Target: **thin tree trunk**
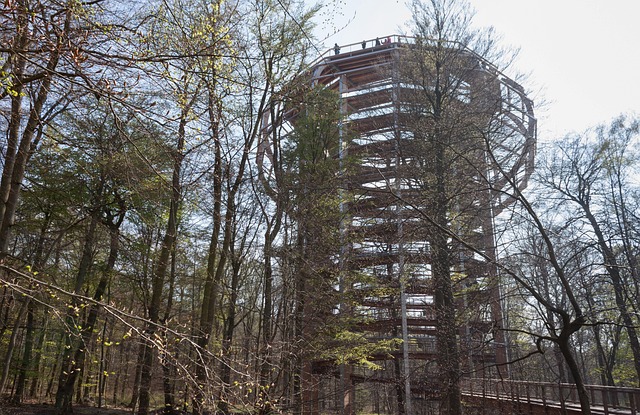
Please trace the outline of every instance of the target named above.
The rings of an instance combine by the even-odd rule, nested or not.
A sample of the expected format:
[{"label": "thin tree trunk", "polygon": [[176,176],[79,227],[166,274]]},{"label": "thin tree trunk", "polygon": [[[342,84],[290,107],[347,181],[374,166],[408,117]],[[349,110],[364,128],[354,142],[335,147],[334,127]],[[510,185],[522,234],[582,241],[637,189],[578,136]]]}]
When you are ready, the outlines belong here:
[{"label": "thin tree trunk", "polygon": [[97,407],[100,408],[103,406],[103,400],[106,400],[104,396],[106,380],[107,380],[106,374],[108,370],[107,364],[105,356],[107,352],[105,343],[106,341],[106,331],[108,323],[108,318],[105,318],[103,323],[102,332],[101,336],[103,340],[100,344],[100,357],[98,375],[98,386],[97,394],[98,396]]},{"label": "thin tree trunk", "polygon": [[272,325],[273,302],[272,295],[273,286],[272,249],[273,241],[278,234],[280,229],[282,216],[282,210],[278,204],[273,221],[267,220],[267,226],[263,248],[264,273],[263,306],[261,317],[262,344],[259,354],[260,368],[258,393],[261,399],[260,415],[266,415],[272,412],[271,400],[269,391],[270,387],[271,359]]},{"label": "thin tree trunk", "polygon": [[60,333],[60,339],[58,345],[58,356],[51,370],[48,382],[46,391],[45,396],[47,398],[51,397],[54,383],[56,378],[58,374],[58,367],[63,360],[66,352],[66,334],[64,331]]},{"label": "thin tree trunk", "polygon": [[0,397],[4,394],[9,375],[9,371],[13,354],[16,344],[19,331],[20,325],[25,314],[28,308],[28,305],[31,300],[27,296],[23,301],[18,312],[15,322],[13,331],[8,344],[3,365],[3,369],[2,376],[0,380]]},{"label": "thin tree trunk", "polygon": [[[562,353],[557,343],[553,343],[553,349],[552,351],[555,362],[558,369],[558,381],[561,383],[567,383],[568,381],[565,366],[566,363]],[[547,298],[551,298],[549,287],[549,283],[550,278],[546,267],[542,265],[539,270],[544,292],[543,293]],[[548,331],[555,334],[557,330],[556,318],[553,312],[550,308],[547,308],[547,318],[546,322]]]},{"label": "thin tree trunk", "polygon": [[[400,357],[395,357],[393,361],[394,367],[395,381],[394,385],[395,393],[397,404],[397,410],[399,415],[405,415],[405,402],[404,383]],[[394,337],[399,337],[397,329],[393,329],[395,330]]]},{"label": "thin tree trunk", "polygon": [[[35,303],[31,301],[28,308],[27,323],[27,328],[23,360],[18,379],[18,383],[16,389],[13,400],[17,404],[21,402],[23,398],[24,392],[31,367],[33,364],[35,376],[33,378],[31,388],[29,395],[33,397],[37,383],[39,370],[40,359],[42,352],[36,354],[35,358],[35,362],[31,362],[32,358],[34,327],[34,311]],[[42,267],[44,263],[44,244],[47,231],[51,222],[51,214],[47,211],[40,231],[34,254],[33,265],[33,270],[39,271]],[[44,320],[42,334],[39,339],[37,349],[42,350],[45,334],[44,328],[46,320]]]},{"label": "thin tree trunk", "polygon": [[[75,350],[73,361],[80,365],[80,369],[83,367],[86,360],[87,349],[91,343],[91,339],[93,335],[93,331],[96,325],[100,308],[99,302],[101,302],[105,293],[118,256],[119,246],[119,228],[123,221],[125,212],[124,209],[119,212],[119,216],[116,222],[109,223],[110,247],[108,258],[102,269],[101,276],[92,299],[96,302],[91,305],[90,310],[82,326],[80,337]],[[59,387],[56,399],[56,407],[59,413],[63,414],[71,412],[71,394],[78,375],[84,375],[84,370],[78,370],[75,368],[68,372],[64,378],[64,382]],[[91,240],[86,243],[93,246],[93,241]],[[88,251],[87,253],[91,258],[92,256]],[[83,277],[80,282],[76,282],[81,285]]]},{"label": "thin tree trunk", "polygon": [[[163,336],[165,345],[161,352],[161,362],[163,374],[164,410],[163,409],[165,415],[172,415],[177,414],[177,409],[175,405],[175,388],[172,376],[171,364],[169,362],[171,358],[169,347],[168,334],[165,326],[170,318],[173,300],[171,295],[169,296],[162,321],[163,328],[162,338]],[[176,273],[176,250],[174,249],[172,253],[169,286],[169,291],[171,294],[174,290],[174,288]]]},{"label": "thin tree trunk", "polygon": [[[0,254],[5,255],[8,249],[10,228],[13,224],[26,167],[32,154],[33,138],[37,129],[42,127],[41,113],[49,93],[53,74],[58,63],[64,36],[60,36],[57,44],[50,57],[34,103],[31,108],[29,118],[24,128],[13,164],[4,166],[2,178],[0,185],[0,201],[2,216],[0,224]],[[18,112],[22,103],[18,101]],[[72,12],[68,10],[67,20]],[[20,120],[19,114],[17,118],[18,124]],[[8,170],[6,176],[4,170]]]},{"label": "thin tree trunk", "polygon": [[200,316],[198,324],[197,344],[201,358],[196,363],[196,379],[201,386],[196,392],[193,402],[193,411],[196,415],[201,413],[205,399],[203,392],[207,374],[206,367],[208,360],[205,352],[208,346],[213,330],[217,300],[219,293],[220,280],[221,274],[216,273],[216,266],[220,256],[225,254],[220,252],[218,245],[222,224],[222,200],[223,174],[222,145],[218,134],[221,108],[213,102],[211,95],[208,110],[214,144],[214,160],[213,191],[214,201],[212,217],[213,221],[207,259],[206,277]]},{"label": "thin tree trunk", "polygon": [[[592,329],[594,336],[594,340],[596,344],[597,357],[597,361],[598,367],[600,374],[600,380],[602,385],[609,386],[615,386],[615,382],[613,376],[612,369],[612,365],[609,364],[609,360],[606,353],[602,343],[600,332],[600,326],[594,325]],[[612,354],[613,359],[614,354]]]},{"label": "thin tree trunk", "polygon": [[[112,402],[112,406],[119,406],[118,397],[118,390],[120,386],[121,378],[123,383],[126,382],[128,374],[128,368],[129,368],[127,364],[123,364],[124,358],[127,354],[128,346],[124,352],[120,354],[121,356],[120,363],[117,367],[123,368],[120,370],[117,369],[113,387]],[[105,401],[107,400],[105,396]]]},{"label": "thin tree trunk", "polygon": [[564,357],[572,377],[575,383],[580,403],[581,409],[583,415],[591,415],[591,410],[589,396],[584,384],[583,378],[577,362],[574,357],[568,340],[568,336],[561,336],[557,343]]},{"label": "thin tree trunk", "polygon": [[[79,300],[74,296],[68,309],[66,320],[69,332],[67,338],[67,344],[61,365],[55,404],[56,411],[60,414],[72,414],[72,404],[73,392],[75,381],[79,373],[78,366],[84,359],[82,352],[78,354],[78,350],[84,350],[83,346],[74,347],[74,336],[78,334],[80,337],[79,341],[83,342],[82,335],[87,332],[83,329],[81,333],[76,333],[77,327],[82,327],[79,316],[76,310],[79,310]],[[99,220],[99,213],[97,208],[94,208],[88,228],[85,237],[82,255],[75,282],[74,290],[74,294],[80,294],[85,281],[93,262],[96,233]]]},{"label": "thin tree trunk", "polygon": [[13,296],[9,294],[9,290],[8,285],[4,285],[2,296],[2,300],[0,303],[0,342],[3,338],[5,333],[8,326],[9,311],[10,311],[13,300]]},{"label": "thin tree trunk", "polygon": [[627,332],[630,346],[634,359],[634,366],[636,373],[639,387],[640,385],[640,341],[638,337],[635,324],[630,314],[628,309],[624,291],[624,283],[620,274],[620,268],[616,257],[614,253],[608,245],[598,222],[586,202],[580,201],[581,206],[595,233],[603,258],[606,269],[611,279],[614,290],[615,300],[617,306],[623,323]]},{"label": "thin tree trunk", "polygon": [[221,369],[222,395],[218,405],[219,412],[225,415],[229,415],[229,408],[226,395],[231,382],[231,366],[233,360],[231,356],[231,348],[233,341],[234,330],[236,325],[236,305],[238,298],[238,288],[240,273],[240,269],[242,262],[242,245],[241,243],[240,254],[235,254],[233,246],[230,251],[232,259],[232,275],[227,313],[223,338],[223,343]]},{"label": "thin tree trunk", "polygon": [[169,255],[174,245],[176,233],[175,221],[177,220],[177,207],[178,201],[171,200],[172,206],[167,230],[162,245],[160,256],[156,270],[153,277],[151,301],[149,307],[149,318],[145,332],[145,337],[143,341],[144,353],[141,368],[139,398],[138,415],[148,415],[150,410],[151,399],[151,391],[152,371],[156,348],[155,336],[158,330],[159,318],[159,312],[161,307],[163,286],[165,278]]},{"label": "thin tree trunk", "polygon": [[28,301],[26,330],[24,352],[19,373],[17,382],[12,400],[14,404],[20,404],[22,401],[27,380],[27,379],[32,363],[33,338],[34,334],[34,301]]},{"label": "thin tree trunk", "polygon": [[42,357],[44,353],[44,346],[46,338],[47,329],[48,323],[47,312],[48,311],[44,310],[43,314],[41,334],[40,335],[36,347],[37,352],[35,356],[34,367],[34,375],[31,381],[29,396],[31,398],[37,397],[38,387],[40,383],[41,376],[44,377],[44,373],[41,373],[41,365]]},{"label": "thin tree trunk", "polygon": [[[11,97],[11,109],[5,154],[2,173],[0,181],[0,224],[5,214],[6,208],[6,203],[8,199],[11,185],[11,178],[14,169],[20,133],[22,110],[22,103],[24,95],[23,90],[24,86],[22,82],[17,82],[13,88],[15,93]],[[29,12],[26,8],[20,8],[17,16],[16,27],[21,28],[20,32],[16,37],[13,46],[15,51],[24,50],[27,48],[30,32],[27,16]],[[23,79],[27,61],[26,55],[18,52],[12,59],[13,64],[11,69],[15,79]]]},{"label": "thin tree trunk", "polygon": [[[615,334],[613,339],[610,339],[609,342],[612,346],[607,354],[601,335],[601,326],[596,324],[591,327],[593,333],[596,349],[597,361],[600,377],[601,384],[607,386],[615,386],[615,382],[613,376],[613,370],[617,353],[619,341],[619,337],[622,329],[619,323],[620,317],[618,317],[618,321],[612,326]],[[595,313],[594,306],[592,299],[592,293],[588,290],[586,297],[590,313]]]},{"label": "thin tree trunk", "polygon": [[[134,412],[138,404],[139,399],[140,383],[142,370],[142,366],[144,363],[146,350],[146,346],[143,341],[139,344],[138,355],[136,362],[136,367],[132,389],[132,394],[130,402],[127,406]],[[125,385],[123,382],[123,394],[124,392]]]},{"label": "thin tree trunk", "polygon": [[[150,408],[150,392],[152,377],[153,362],[155,355],[155,338],[160,320],[160,311],[162,300],[163,290],[171,253],[175,248],[177,229],[178,216],[182,194],[181,175],[184,152],[187,120],[193,100],[183,108],[178,129],[178,135],[176,147],[173,153],[173,167],[169,213],[167,224],[152,282],[151,300],[148,309],[148,321],[146,326],[144,344],[144,353],[141,368],[138,415],[148,415]],[[194,93],[194,99],[198,95]]]},{"label": "thin tree trunk", "polygon": [[303,330],[305,306],[307,272],[305,268],[306,249],[306,234],[305,223],[300,223],[297,241],[296,275],[295,286],[295,300],[293,338],[295,346],[294,350],[292,374],[293,415],[302,415],[303,411],[302,386],[303,368],[302,349],[301,345],[303,340],[304,331]]},{"label": "thin tree trunk", "polygon": [[[634,294],[635,298],[640,298],[640,290],[638,285],[640,282],[640,270],[638,266],[638,257],[634,252],[634,245],[630,234],[633,228],[629,220],[629,211],[626,206],[625,198],[624,196],[626,192],[622,179],[624,175],[620,169],[620,165],[616,163],[612,163],[612,169],[616,172],[612,175],[609,171],[612,197],[615,214],[620,232],[624,255],[627,261],[632,282],[634,286]],[[638,310],[631,301],[631,306],[637,314]]]},{"label": "thin tree trunk", "polygon": [[[245,142],[241,159],[236,167],[237,172],[234,180],[227,185],[226,209],[224,220],[224,229],[222,246],[218,247],[219,234],[222,223],[220,207],[222,187],[222,160],[221,155],[222,147],[217,133],[222,111],[221,102],[209,102],[209,116],[215,132],[214,142],[215,146],[214,187],[214,221],[212,235],[210,242],[206,281],[197,344],[203,357],[197,362],[196,371],[196,377],[201,386],[206,379],[206,354],[213,328],[219,295],[218,291],[225,271],[232,239],[233,221],[236,214],[236,196],[244,180],[244,174],[248,162],[252,144],[258,131],[256,124]],[[194,415],[200,414],[205,400],[203,394],[204,388],[200,387],[195,396],[193,408]],[[265,96],[264,94],[260,106],[264,106]],[[210,100],[215,96],[210,90]],[[229,171],[224,173],[229,178]]]}]

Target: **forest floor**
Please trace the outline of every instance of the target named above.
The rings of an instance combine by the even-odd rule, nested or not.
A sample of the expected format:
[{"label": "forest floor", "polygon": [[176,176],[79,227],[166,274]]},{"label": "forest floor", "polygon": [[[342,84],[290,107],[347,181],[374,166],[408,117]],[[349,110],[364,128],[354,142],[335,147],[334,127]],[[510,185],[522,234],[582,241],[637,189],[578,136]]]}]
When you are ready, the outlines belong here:
[{"label": "forest floor", "polygon": [[[33,404],[11,405],[4,403],[0,403],[0,415],[51,415],[56,413],[53,405],[39,404]],[[99,408],[88,406],[73,406],[73,415],[131,415],[131,409],[117,408]]]}]

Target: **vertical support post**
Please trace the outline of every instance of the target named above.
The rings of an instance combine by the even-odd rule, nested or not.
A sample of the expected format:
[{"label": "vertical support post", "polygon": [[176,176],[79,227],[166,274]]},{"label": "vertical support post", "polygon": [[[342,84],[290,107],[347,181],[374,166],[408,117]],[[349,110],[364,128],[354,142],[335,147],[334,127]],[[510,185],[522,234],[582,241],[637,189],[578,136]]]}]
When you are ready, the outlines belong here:
[{"label": "vertical support post", "polygon": [[500,284],[500,276],[495,265],[497,259],[496,250],[496,244],[494,228],[494,223],[493,196],[489,194],[486,202],[489,207],[488,216],[484,218],[483,225],[485,252],[489,258],[487,271],[489,274],[491,310],[493,321],[495,325],[494,332],[495,354],[497,374],[499,378],[510,378],[510,365],[507,364],[509,360],[507,339],[505,335],[504,325],[506,320],[503,311]]},{"label": "vertical support post", "polygon": [[[342,295],[346,289],[344,277],[345,267],[345,257],[348,251],[347,246],[348,242],[346,237],[348,225],[344,190],[342,181],[338,190],[340,217],[340,240],[339,277],[339,293]],[[347,104],[344,95],[348,89],[346,75],[341,75],[339,78],[340,121],[338,126],[339,140],[338,146],[339,168],[339,173],[344,179],[344,161],[347,149],[344,127],[344,121],[347,116]],[[352,368],[343,362],[340,367],[340,388],[341,392],[340,407],[340,415],[354,415],[354,403],[355,395],[351,378]],[[339,303],[339,312],[343,313],[347,312],[346,307],[344,303]]]},{"label": "vertical support post", "polygon": [[341,386],[342,390],[341,403],[341,413],[344,415],[351,415],[355,414],[355,392],[353,383],[351,375],[353,370],[353,367],[343,364],[341,367]]},{"label": "vertical support post", "polygon": [[407,300],[405,278],[405,259],[403,225],[403,207],[401,202],[402,190],[401,163],[402,163],[400,147],[401,131],[399,120],[400,103],[399,102],[399,86],[398,73],[399,55],[397,50],[393,52],[392,78],[393,122],[394,122],[393,131],[395,143],[395,176],[394,190],[398,199],[396,206],[397,234],[398,264],[398,277],[400,289],[402,345],[403,361],[404,398],[404,405],[405,415],[413,415],[410,374],[409,343],[407,313]]}]

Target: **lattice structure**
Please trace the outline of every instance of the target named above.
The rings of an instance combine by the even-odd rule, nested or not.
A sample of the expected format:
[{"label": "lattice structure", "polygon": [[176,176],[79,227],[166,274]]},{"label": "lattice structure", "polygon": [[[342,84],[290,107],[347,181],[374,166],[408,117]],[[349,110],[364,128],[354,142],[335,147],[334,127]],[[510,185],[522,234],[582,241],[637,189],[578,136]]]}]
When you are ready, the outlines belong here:
[{"label": "lattice structure", "polygon": [[[383,44],[372,41],[342,46],[326,53],[309,70],[310,83],[323,85],[337,92],[341,100],[342,126],[342,148],[339,158],[348,153],[357,159],[358,166],[349,178],[349,197],[342,204],[347,219],[343,225],[349,243],[343,266],[346,272],[356,272],[374,277],[367,283],[341,288],[360,292],[361,303],[352,311],[368,321],[360,327],[371,339],[400,338],[405,342],[396,352],[371,356],[386,369],[374,372],[355,368],[342,368],[338,405],[346,414],[354,411],[355,384],[362,389],[369,385],[368,396],[377,396],[381,393],[391,394],[396,402],[430,398],[436,386],[429,382],[435,368],[434,362],[436,317],[433,308],[430,247],[428,241],[429,224],[421,213],[425,203],[424,189],[416,178],[416,167],[424,155],[416,137],[415,116],[426,103],[419,101],[419,87],[410,84],[403,75],[403,69],[417,48],[415,39],[401,36],[391,36]],[[502,312],[495,268],[487,260],[495,257],[493,219],[511,202],[499,193],[505,185],[505,177],[513,179],[519,188],[525,187],[533,166],[536,132],[533,104],[520,85],[505,76],[490,63],[472,52],[452,43],[446,47],[457,51],[459,64],[467,69],[455,72],[458,93],[454,104],[463,112],[476,113],[476,124],[484,125],[467,155],[478,160],[478,170],[458,172],[470,183],[468,192],[456,203],[478,207],[466,226],[474,231],[464,235],[483,255],[460,246],[453,272],[461,276],[456,299],[461,321],[459,332],[460,346],[464,369],[471,371],[506,362],[507,352],[502,335],[494,329],[502,323]],[[263,142],[258,159],[264,166],[268,153]],[[265,119],[265,132],[274,126],[271,120]]]}]

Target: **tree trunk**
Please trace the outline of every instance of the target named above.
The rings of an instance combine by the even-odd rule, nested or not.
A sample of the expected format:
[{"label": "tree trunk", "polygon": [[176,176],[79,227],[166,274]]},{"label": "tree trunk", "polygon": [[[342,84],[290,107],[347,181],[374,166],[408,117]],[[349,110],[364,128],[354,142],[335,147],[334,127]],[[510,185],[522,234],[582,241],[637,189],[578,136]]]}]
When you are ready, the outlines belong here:
[{"label": "tree trunk", "polygon": [[[13,173],[19,140],[22,115],[22,104],[23,98],[26,94],[23,93],[24,86],[22,82],[17,82],[14,88],[14,93],[11,97],[11,108],[3,168],[0,183],[0,223],[5,214],[7,202],[11,185],[11,177]],[[16,37],[13,45],[16,51],[21,50],[26,50],[29,40],[30,32],[27,15],[28,11],[24,9],[19,10],[16,22],[21,31]],[[21,53],[16,53],[12,60],[6,60],[7,63],[12,62],[12,73],[16,80],[24,77],[27,60],[26,55]]]},{"label": "tree trunk", "polygon": [[[634,298],[640,298],[640,270],[638,264],[638,257],[635,251],[631,235],[633,227],[629,220],[630,212],[627,207],[625,199],[626,190],[622,180],[625,175],[620,169],[620,165],[612,162],[611,167],[614,173],[609,172],[611,191],[615,214],[620,232],[624,255],[626,259],[634,288]],[[635,307],[633,301],[631,305],[637,314],[639,310]]]},{"label": "tree trunk", "polygon": [[[72,402],[74,385],[79,372],[78,363],[84,360],[83,352],[78,353],[78,350],[83,351],[83,336],[86,330],[76,333],[78,327],[82,327],[79,314],[80,305],[78,297],[71,298],[66,318],[66,322],[69,332],[67,338],[67,344],[61,365],[57,391],[56,394],[55,406],[57,413],[62,414],[72,413]],[[97,226],[99,221],[99,213],[96,207],[94,208],[90,218],[90,222],[86,232],[80,264],[76,276],[73,294],[80,294],[86,278],[90,270],[94,256],[94,249]],[[74,348],[74,335],[79,335],[80,344]]]},{"label": "tree trunk", "polygon": [[[101,336],[103,340],[100,344],[100,357],[98,375],[98,387],[97,394],[98,396],[97,407],[100,408],[103,406],[103,401],[106,400],[104,392],[106,388],[106,382],[108,370],[109,369],[107,363],[105,354],[108,354],[105,343],[106,339],[106,333],[108,322],[109,321],[108,316],[104,319]],[[112,329],[109,336],[111,339],[112,333]]]},{"label": "tree trunk", "polygon": [[[166,232],[163,241],[157,267],[153,277],[151,301],[149,305],[149,315],[143,343],[144,347],[144,353],[141,368],[138,415],[149,415],[150,406],[152,373],[156,347],[155,336],[158,330],[159,318],[159,312],[161,307],[163,286],[167,269],[170,252],[174,246],[176,234],[176,226],[178,205],[179,197],[171,200],[170,214]],[[179,180],[179,174],[174,173],[175,179]]]},{"label": "tree trunk", "polygon": [[[216,305],[220,283],[216,270],[216,266],[220,253],[218,248],[220,232],[222,225],[222,216],[221,212],[222,204],[222,147],[217,132],[219,123],[218,116],[213,113],[212,102],[209,106],[209,115],[212,125],[212,130],[215,134],[214,141],[214,167],[213,190],[214,200],[213,223],[209,245],[207,260],[206,277],[196,343],[200,350],[199,355],[203,357],[196,364],[196,379],[201,386],[206,382],[206,372],[207,358],[204,352],[207,348],[213,331]],[[200,388],[196,391],[193,403],[193,410],[196,415],[201,413],[205,398],[202,393],[204,388]]]},{"label": "tree trunk", "polygon": [[19,331],[20,325],[28,307],[28,304],[31,300],[27,296],[23,301],[18,312],[15,322],[13,331],[9,341],[3,364],[3,369],[2,376],[0,380],[0,397],[4,394],[9,375],[9,371],[13,354],[16,344]]},{"label": "tree trunk", "polygon": [[[33,139],[37,129],[42,127],[41,122],[42,110],[50,90],[52,78],[58,63],[64,36],[59,36],[58,43],[51,53],[34,102],[32,106],[15,155],[10,162],[6,159],[0,184],[0,211],[1,215],[0,230],[0,255],[5,255],[8,249],[10,228],[13,224],[22,183],[28,162],[33,152]],[[21,100],[12,100],[12,109],[11,122],[18,122],[17,126],[10,126],[10,133],[12,128],[19,129],[20,123]],[[66,18],[69,19],[72,12],[68,10]],[[19,113],[14,116],[14,110]]]},{"label": "tree trunk", "polygon": [[155,337],[160,319],[159,315],[162,302],[163,288],[171,254],[175,247],[177,235],[177,223],[182,193],[181,176],[182,164],[184,157],[184,152],[187,117],[190,113],[191,101],[182,111],[178,131],[178,140],[173,155],[173,167],[169,213],[166,229],[152,282],[151,300],[148,307],[148,320],[145,331],[144,348],[144,353],[141,368],[138,415],[148,415],[150,408],[150,392],[152,377],[153,362],[155,355]]},{"label": "tree trunk", "polygon": [[[565,366],[566,363],[562,353],[557,343],[553,343],[553,349],[552,351],[556,366],[558,370],[558,381],[561,383],[567,383],[568,381]],[[543,287],[543,293],[546,298],[551,298],[551,294],[549,288],[549,282],[550,278],[547,269],[543,264],[539,269],[541,279]],[[555,336],[557,333],[557,327],[555,315],[551,309],[547,307],[546,311],[547,315],[546,325],[547,323],[547,330]]]},{"label": "tree trunk", "polygon": [[56,378],[58,374],[58,367],[62,362],[66,353],[66,339],[67,337],[65,332],[60,332],[60,339],[58,343],[58,356],[54,364],[50,373],[46,390],[45,397],[47,398],[51,397],[54,384]]},{"label": "tree trunk", "polygon": [[33,339],[34,333],[34,301],[28,301],[26,330],[24,352],[18,377],[17,384],[15,388],[14,395],[12,400],[14,404],[20,404],[22,401],[27,380],[31,368],[32,362]]},{"label": "tree trunk", "polygon": [[[165,345],[161,351],[161,362],[163,374],[164,407],[163,412],[166,415],[172,415],[177,414],[177,409],[175,403],[175,385],[172,376],[172,366],[170,363],[171,355],[169,347],[168,335],[165,324],[170,320],[173,301],[172,296],[169,296],[163,317],[161,321],[163,326],[162,331],[162,335]],[[169,286],[169,292],[173,294],[176,274],[176,250],[174,249],[172,253]]]},{"label": "tree trunk", "polygon": [[[234,243],[230,245],[230,250],[232,274],[229,295],[227,314],[225,322],[225,328],[223,336],[222,364],[221,371],[222,397],[221,395],[219,410],[222,414],[229,415],[229,409],[225,395],[228,388],[231,384],[231,373],[233,358],[232,360],[231,355],[234,333],[236,325],[236,304],[238,300],[238,291],[244,246],[248,235],[244,234],[237,253]],[[236,228],[234,224],[233,234],[236,235]]]},{"label": "tree trunk", "polygon": [[272,412],[272,408],[270,394],[269,392],[271,380],[271,356],[273,300],[272,297],[273,281],[272,254],[272,246],[274,238],[278,235],[281,225],[282,211],[278,203],[273,221],[267,220],[267,226],[263,248],[264,274],[263,303],[261,326],[262,338],[262,343],[259,354],[260,367],[259,382],[259,389],[258,393],[262,403],[260,407],[260,415],[266,415]]},{"label": "tree trunk", "polygon": [[[43,321],[42,335],[39,338],[37,348],[41,352],[36,354],[34,363],[31,362],[32,358],[34,329],[33,324],[35,303],[31,301],[28,308],[27,325],[23,362],[19,375],[17,388],[13,400],[17,404],[22,401],[28,377],[32,365],[34,374],[31,384],[29,395],[32,398],[35,394],[35,390],[38,383],[40,360],[45,336],[46,318]],[[44,254],[44,243],[46,238],[46,234],[51,222],[51,216],[50,212],[45,212],[45,219],[40,231],[34,254],[33,263],[33,270],[39,271],[45,263]],[[47,311],[45,309],[44,314],[46,315]]]},{"label": "tree trunk", "polygon": [[223,337],[221,371],[221,378],[222,390],[218,407],[220,414],[229,415],[228,396],[228,390],[231,383],[231,371],[232,363],[231,348],[233,340],[233,335],[235,326],[237,294],[239,267],[234,266],[230,290],[231,289],[225,324],[225,328]]},{"label": "tree trunk", "polygon": [[614,253],[608,245],[598,222],[586,202],[582,201],[580,203],[595,233],[603,258],[606,269],[610,277],[614,289],[615,301],[623,323],[628,335],[629,343],[634,359],[634,365],[639,387],[640,385],[640,343],[637,333],[635,324],[628,309],[624,291],[624,283],[620,274],[620,268],[616,257]]},{"label": "tree trunk", "polygon": [[437,226],[432,226],[430,242],[432,253],[432,270],[434,290],[434,305],[436,316],[436,329],[437,359],[439,374],[439,384],[441,388],[441,407],[444,414],[453,415],[460,415],[462,411],[461,400],[459,358],[457,339],[456,312],[450,271],[451,267],[451,261],[446,230],[449,228],[447,208],[449,204],[446,191],[446,159],[442,134],[437,128],[435,136],[432,142],[434,154],[435,193],[429,196],[433,198],[432,217]]},{"label": "tree trunk", "polygon": [[[297,241],[296,275],[294,295],[295,299],[293,339],[295,346],[294,350],[292,374],[293,380],[292,387],[293,415],[303,415],[303,410],[302,387],[303,367],[302,348],[304,332],[303,330],[305,306],[307,272],[305,268],[306,249],[306,228],[303,222],[299,227]],[[342,394],[340,394],[341,406],[343,406]]]},{"label": "tree trunk", "polygon": [[[401,357],[395,357],[393,361],[394,365],[395,382],[394,386],[397,404],[397,410],[399,415],[404,415],[406,411],[405,410],[405,399],[403,374],[401,366]],[[399,337],[397,330],[394,329],[394,337]]]},{"label": "tree trunk", "polygon": [[[132,394],[130,402],[127,406],[132,409],[132,412],[134,412],[138,404],[139,398],[140,384],[142,369],[142,365],[144,364],[145,358],[146,347],[143,341],[139,344],[138,355],[136,362],[136,367],[132,389]],[[124,391],[124,383],[123,385],[123,393]]]},{"label": "tree trunk", "polygon": [[563,336],[561,335],[557,343],[560,350],[565,359],[571,375],[575,383],[577,390],[582,413],[584,415],[591,415],[591,410],[589,396],[584,384],[583,378],[576,360],[571,351],[571,347],[569,344],[568,336]]},{"label": "tree trunk", "polygon": [[8,326],[9,313],[13,300],[13,296],[9,294],[9,288],[6,284],[2,291],[2,300],[0,303],[0,342],[3,338]]},{"label": "tree trunk", "polygon": [[[244,144],[242,157],[236,167],[237,171],[236,176],[226,189],[226,210],[224,218],[224,229],[222,245],[218,248],[220,228],[222,224],[221,211],[222,183],[222,159],[221,154],[222,148],[218,131],[222,110],[221,102],[215,98],[214,91],[209,91],[210,102],[208,107],[209,115],[214,133],[215,152],[214,181],[214,220],[207,267],[207,278],[197,341],[203,359],[197,361],[196,378],[200,384],[206,380],[206,353],[213,330],[220,286],[225,270],[231,245],[233,241],[234,219],[236,215],[236,196],[244,179],[244,172],[247,166],[252,143],[257,133],[257,128],[253,129]],[[200,387],[195,396],[193,408],[194,415],[200,414],[202,406],[205,401],[203,394],[204,387]],[[260,107],[264,105],[264,96]],[[230,172],[224,172],[228,176]],[[227,178],[231,181],[231,177]]]},{"label": "tree trunk", "polygon": [[36,347],[37,352],[35,356],[34,365],[34,375],[31,382],[29,393],[29,398],[35,398],[38,394],[38,387],[40,383],[41,377],[44,378],[44,373],[41,373],[41,364],[42,358],[44,351],[44,346],[46,338],[47,329],[48,323],[47,312],[46,308],[43,312],[42,327],[41,331]]}]

